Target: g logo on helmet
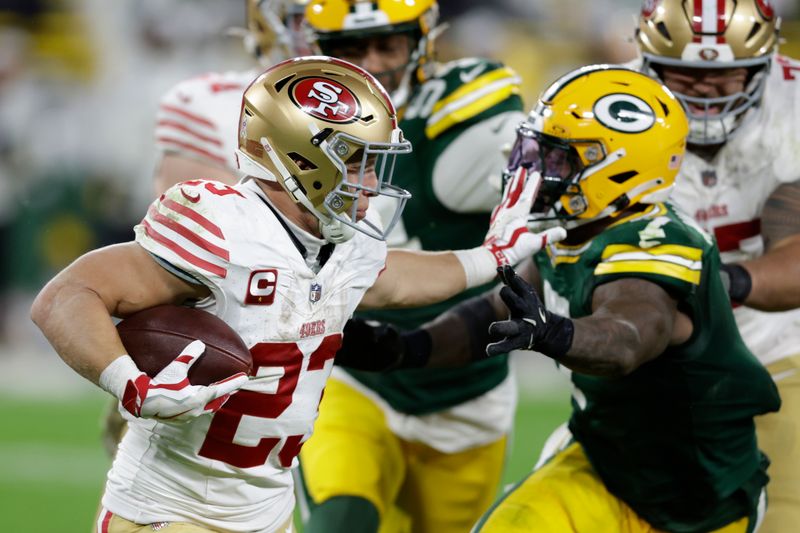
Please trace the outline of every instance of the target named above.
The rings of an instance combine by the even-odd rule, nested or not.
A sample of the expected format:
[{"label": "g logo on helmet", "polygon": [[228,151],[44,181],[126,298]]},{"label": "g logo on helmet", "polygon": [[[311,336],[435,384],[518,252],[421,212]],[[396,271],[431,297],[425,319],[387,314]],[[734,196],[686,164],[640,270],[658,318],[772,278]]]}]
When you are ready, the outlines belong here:
[{"label": "g logo on helmet", "polygon": [[320,77],[307,77],[295,81],[290,88],[289,93],[292,102],[306,113],[316,118],[329,122],[341,124],[354,122],[360,116],[361,108],[360,103],[355,95],[347,87],[332,79]]},{"label": "g logo on helmet", "polygon": [[626,133],[638,133],[648,130],[655,122],[655,114],[652,108],[640,98],[629,94],[617,93],[607,95],[597,100],[593,108],[594,116],[601,124],[610,129]]}]

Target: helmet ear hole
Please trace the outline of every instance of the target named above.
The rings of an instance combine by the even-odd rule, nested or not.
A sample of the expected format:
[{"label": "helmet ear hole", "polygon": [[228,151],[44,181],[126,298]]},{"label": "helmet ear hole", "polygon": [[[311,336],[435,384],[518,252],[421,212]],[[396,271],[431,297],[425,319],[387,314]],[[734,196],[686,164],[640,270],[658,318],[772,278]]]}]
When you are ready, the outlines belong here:
[{"label": "helmet ear hole", "polygon": [[319,167],[312,162],[303,156],[296,152],[290,152],[286,154],[298,167],[301,171],[310,170],[315,170]]},{"label": "helmet ear hole", "polygon": [[638,175],[639,173],[634,170],[624,172],[613,175],[608,178],[615,183],[621,184]]},{"label": "helmet ear hole", "polygon": [[665,23],[662,21],[663,22],[658,22],[656,25],[656,29],[666,40],[671,42],[672,40],[671,36],[667,28]]},{"label": "helmet ear hole", "polygon": [[321,190],[323,186],[323,184],[319,181],[314,181],[312,185],[315,190]]}]

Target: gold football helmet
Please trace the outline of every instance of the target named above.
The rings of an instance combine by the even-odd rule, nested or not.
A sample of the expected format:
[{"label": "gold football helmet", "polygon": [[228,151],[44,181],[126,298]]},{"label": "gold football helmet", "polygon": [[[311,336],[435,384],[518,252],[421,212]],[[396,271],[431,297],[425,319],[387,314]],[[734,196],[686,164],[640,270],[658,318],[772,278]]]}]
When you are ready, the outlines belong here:
[{"label": "gold football helmet", "polygon": [[[395,105],[399,106],[405,103],[413,83],[422,82],[430,76],[434,54],[434,45],[439,11],[436,0],[311,0],[306,9],[305,15],[313,44],[324,54],[331,54],[332,48],[343,41],[390,33],[409,33],[415,46],[411,51],[409,63],[400,68],[405,72],[399,87],[393,91],[392,96]],[[378,79],[393,72],[373,73]]]},{"label": "gold football helmet", "polygon": [[526,121],[518,127],[516,141],[511,151],[506,176],[522,171],[540,173],[543,179],[532,211],[535,220],[567,219],[573,225],[617,214],[633,204],[663,202],[669,195],[685,151],[688,121],[680,103],[666,87],[647,75],[620,67],[596,64],[573,71],[552,84],[543,94]]},{"label": "gold football helmet", "polygon": [[[665,66],[704,69],[723,69],[745,67],[749,69],[748,82],[744,91],[723,97],[707,98],[676,94],[686,108],[690,121],[689,143],[707,145],[724,143],[741,122],[746,111],[760,102],[771,59],[778,47],[780,22],[768,0],[645,0],[640,15],[636,38],[643,60],[643,71],[661,76],[660,69]],[[708,112],[713,108],[718,108],[720,112]]]},{"label": "gold football helmet", "polygon": [[[274,66],[259,76],[244,92],[239,128],[238,157],[240,169],[256,178],[279,182],[294,201],[301,204],[318,218],[323,236],[330,242],[343,242],[353,236],[356,230],[383,241],[397,221],[410,193],[390,183],[396,155],[411,152],[411,146],[398,127],[395,111],[387,93],[369,73],[349,62],[322,56],[308,56],[285,61]],[[360,194],[382,195],[394,198],[395,212],[389,224],[383,229],[367,220],[357,221],[357,200]],[[374,171],[378,182],[373,186],[364,176]],[[360,164],[357,173],[352,170],[353,164]]]},{"label": "gold football helmet", "polygon": [[267,66],[278,60],[303,55],[308,55],[312,52],[307,44],[308,40],[304,33],[304,11],[308,0],[246,0],[246,22],[245,47]]}]

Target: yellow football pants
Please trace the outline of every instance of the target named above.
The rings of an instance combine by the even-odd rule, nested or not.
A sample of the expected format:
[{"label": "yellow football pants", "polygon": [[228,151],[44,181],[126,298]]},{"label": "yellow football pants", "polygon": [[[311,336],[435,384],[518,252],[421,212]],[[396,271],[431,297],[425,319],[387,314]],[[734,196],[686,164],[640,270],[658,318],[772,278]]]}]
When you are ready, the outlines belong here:
[{"label": "yellow football pants", "polygon": [[758,533],[791,533],[799,530],[800,526],[800,355],[783,359],[767,366],[768,370],[775,380],[782,400],[781,411],[755,418],[759,448],[767,455],[771,462],[768,472],[770,477],[768,488],[768,505],[764,521]]},{"label": "yellow football pants", "polygon": [[[654,533],[658,531],[640,517],[623,501],[609,493],[589,462],[579,444],[573,443],[557,454],[548,462],[509,492],[482,518],[473,531],[483,533],[545,532],[560,533]],[[746,533],[749,523],[748,518],[743,518],[716,531],[716,533]]]},{"label": "yellow football pants", "polygon": [[381,517],[381,533],[396,533],[410,531],[417,533],[465,533],[495,499],[505,460],[507,438],[459,453],[446,454],[419,443],[404,441],[392,433],[381,410],[371,399],[340,381],[331,378],[327,385],[313,435],[303,447],[300,456],[305,489],[313,502],[318,504],[336,496],[352,496],[364,498],[374,504]]}]

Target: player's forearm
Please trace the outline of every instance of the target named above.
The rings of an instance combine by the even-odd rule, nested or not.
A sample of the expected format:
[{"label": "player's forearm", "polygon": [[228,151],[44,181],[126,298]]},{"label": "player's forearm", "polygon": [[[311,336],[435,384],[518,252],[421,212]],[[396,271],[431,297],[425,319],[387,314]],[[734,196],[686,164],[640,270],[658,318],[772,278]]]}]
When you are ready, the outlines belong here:
[{"label": "player's forearm", "polygon": [[765,311],[781,311],[800,307],[800,234],[791,237],[758,258],[741,264],[750,275],[751,283],[751,289],[743,303],[748,306]]},{"label": "player's forearm", "polygon": [[490,340],[488,330],[491,323],[507,317],[509,313],[497,295],[497,290],[493,291],[465,300],[422,327],[429,334],[431,341],[431,354],[426,367],[458,367],[487,357],[486,347]]},{"label": "player's forearm", "polygon": [[593,317],[574,320],[574,333],[572,346],[565,356],[558,359],[559,363],[578,373],[601,376],[624,376],[636,369],[643,358],[641,338],[638,328],[629,321],[622,319],[600,319]]},{"label": "player's forearm", "polygon": [[44,288],[34,301],[31,311],[31,318],[42,331],[61,358],[80,375],[97,384],[100,373],[110,363],[125,352],[106,306],[97,293],[84,286],[69,284],[57,278]]},{"label": "player's forearm", "polygon": [[558,361],[576,372],[593,375],[614,376],[627,375],[644,363],[661,355],[670,343],[679,343],[686,340],[688,333],[677,329],[677,304],[665,291],[658,286],[642,280],[626,279],[602,285],[595,290],[592,315],[573,320],[574,333],[570,349]]},{"label": "player's forearm", "polygon": [[391,250],[388,255],[386,268],[375,284],[367,293],[361,303],[360,308],[393,308],[422,306],[443,301],[467,289],[467,281],[464,269],[458,258],[452,252],[434,252]]}]

